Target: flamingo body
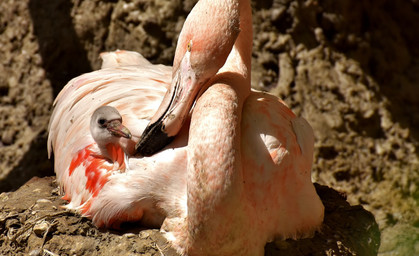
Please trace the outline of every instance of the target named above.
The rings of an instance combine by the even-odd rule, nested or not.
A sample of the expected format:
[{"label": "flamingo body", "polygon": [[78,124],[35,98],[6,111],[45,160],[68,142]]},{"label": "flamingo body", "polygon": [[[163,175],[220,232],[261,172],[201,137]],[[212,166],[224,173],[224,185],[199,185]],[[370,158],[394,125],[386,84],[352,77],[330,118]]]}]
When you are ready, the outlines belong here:
[{"label": "flamingo body", "polygon": [[[252,92],[250,88],[250,69],[252,42],[251,10],[249,0],[221,0],[217,1],[201,0],[188,16],[179,39],[175,57],[172,83],[160,107],[145,130],[136,148],[139,153],[153,154],[161,146],[150,142],[155,138],[161,141],[176,135],[185,118],[185,114],[192,110],[188,144],[187,181],[187,217],[170,221],[169,227],[162,226],[168,232],[167,237],[181,254],[194,255],[262,255],[265,243],[276,238],[298,238],[312,235],[320,226],[323,220],[324,207],[311,182],[311,167],[313,159],[314,136],[310,125],[302,118],[297,118],[287,106],[278,98],[257,92]],[[206,44],[200,31],[211,31],[207,34],[220,40],[212,44]],[[218,15],[208,15],[209,10]],[[229,17],[223,20],[217,16]]]},{"label": "flamingo body", "polygon": [[243,116],[241,124],[242,140],[242,165],[244,169],[244,190],[250,205],[254,206],[254,218],[258,224],[257,226],[269,231],[273,235],[266,240],[272,240],[276,238],[299,238],[311,235],[317,228],[323,217],[323,206],[315,191],[311,181],[311,166],[314,147],[314,137],[312,129],[305,119],[297,117],[286,105],[283,101],[269,94],[252,91],[246,100],[243,109]]}]

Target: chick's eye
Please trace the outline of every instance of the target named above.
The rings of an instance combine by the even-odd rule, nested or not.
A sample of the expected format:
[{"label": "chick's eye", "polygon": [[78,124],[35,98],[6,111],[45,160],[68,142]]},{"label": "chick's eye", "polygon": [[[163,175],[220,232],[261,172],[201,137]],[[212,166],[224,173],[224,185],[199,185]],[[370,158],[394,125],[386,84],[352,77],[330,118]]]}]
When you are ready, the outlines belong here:
[{"label": "chick's eye", "polygon": [[102,126],[103,127],[106,122],[106,120],[102,118],[98,120],[98,124]]}]

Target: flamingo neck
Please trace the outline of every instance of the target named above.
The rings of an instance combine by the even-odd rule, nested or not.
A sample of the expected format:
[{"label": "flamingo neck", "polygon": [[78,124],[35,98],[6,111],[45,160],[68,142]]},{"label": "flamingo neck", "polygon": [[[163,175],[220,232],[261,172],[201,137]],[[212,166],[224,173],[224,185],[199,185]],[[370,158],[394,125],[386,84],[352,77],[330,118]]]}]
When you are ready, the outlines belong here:
[{"label": "flamingo neck", "polygon": [[107,152],[110,159],[112,163],[118,163],[121,169],[125,169],[125,153],[121,146],[118,144],[112,143],[110,143],[106,145]]},{"label": "flamingo neck", "polygon": [[194,7],[188,16],[181,31],[177,45],[173,66],[173,70],[178,70],[179,67],[188,45],[192,42],[191,62],[191,66],[194,70],[197,78],[200,82],[204,83],[214,75],[220,68],[224,64],[239,33],[239,8],[240,0],[200,0]]},{"label": "flamingo neck", "polygon": [[245,99],[250,94],[251,84],[251,56],[253,43],[252,15],[250,1],[248,0],[241,0],[239,3],[239,8],[240,16],[239,20],[240,28],[240,32],[226,61],[217,73],[217,74],[209,84],[209,86],[219,81],[220,76],[223,80],[227,73],[233,73],[241,77],[242,81],[238,81],[234,83],[229,83],[230,86],[233,86],[236,92],[240,94],[239,98]]},{"label": "flamingo neck", "polygon": [[126,154],[124,150],[119,143],[113,142],[104,145],[102,145],[98,144],[98,151],[92,152],[91,155],[96,158],[100,158],[105,159],[110,162],[117,165],[114,167],[120,171],[125,171],[126,167]]},{"label": "flamingo neck", "polygon": [[[196,103],[192,115],[188,145],[188,181],[187,185],[188,197],[188,253],[199,255],[216,250],[218,252],[235,252],[240,253],[242,242],[236,242],[243,238],[241,234],[246,226],[246,212],[243,207],[243,178],[241,162],[240,126],[243,104],[250,92],[250,79],[252,36],[252,23],[250,1],[244,0],[240,3],[240,33],[224,65],[209,82],[210,86],[205,90]],[[231,248],[237,244],[238,248]],[[228,244],[228,248],[222,248]]]},{"label": "flamingo neck", "polygon": [[243,190],[240,151],[240,131],[239,126],[243,101],[232,87],[226,84],[214,84],[198,100],[193,111],[188,144],[188,176],[187,180],[188,212],[188,242],[187,249],[189,254],[194,255],[206,254],[204,250],[210,251],[215,249],[219,250],[223,245],[232,243],[223,240],[232,237],[241,237],[239,233],[244,224],[240,202]]}]

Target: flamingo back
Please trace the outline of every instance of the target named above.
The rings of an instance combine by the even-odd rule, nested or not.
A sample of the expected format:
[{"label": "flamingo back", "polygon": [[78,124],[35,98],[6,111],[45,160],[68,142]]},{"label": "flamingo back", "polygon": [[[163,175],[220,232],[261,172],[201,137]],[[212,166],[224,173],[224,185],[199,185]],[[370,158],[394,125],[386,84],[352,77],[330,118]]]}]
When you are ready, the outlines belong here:
[{"label": "flamingo back", "polygon": [[311,180],[311,168],[313,159],[314,135],[311,126],[302,118],[297,117],[286,105],[282,100],[269,94],[252,91],[245,103],[243,111],[242,128],[242,157],[244,172],[245,193],[250,207],[249,211],[254,213],[252,217],[255,221],[256,229],[271,230],[260,235],[267,235],[267,241],[276,238],[298,238],[312,235],[315,230],[319,227],[323,219],[323,206],[315,190]]}]

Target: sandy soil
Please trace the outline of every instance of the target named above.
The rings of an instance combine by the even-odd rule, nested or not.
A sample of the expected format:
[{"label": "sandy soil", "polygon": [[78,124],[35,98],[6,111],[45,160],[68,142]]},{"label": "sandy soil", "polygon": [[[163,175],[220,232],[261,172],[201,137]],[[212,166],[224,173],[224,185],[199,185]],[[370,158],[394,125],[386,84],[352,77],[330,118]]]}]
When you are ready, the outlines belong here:
[{"label": "sandy soil", "polygon": [[[352,205],[361,205],[374,215],[381,231],[380,255],[419,255],[419,161],[418,157],[419,135],[419,105],[417,85],[419,81],[419,39],[415,25],[419,19],[419,3],[415,0],[392,1],[372,0],[357,2],[346,0],[337,2],[332,0],[316,1],[273,0],[269,1],[254,1],[254,42],[252,80],[254,88],[270,91],[284,99],[296,113],[306,118],[313,126],[316,136],[316,146],[313,180],[345,193]],[[25,218],[4,217],[8,197],[24,198],[17,189],[32,177],[53,175],[52,165],[46,154],[46,130],[54,97],[71,77],[100,67],[98,56],[101,51],[120,49],[136,50],[155,63],[171,64],[177,36],[186,15],[196,1],[90,1],[80,0],[64,1],[2,0],[0,4],[0,160],[0,191],[17,191],[0,195],[0,249],[9,251],[11,244],[2,241],[11,227],[5,219],[18,219],[24,228]],[[29,209],[22,206],[16,212],[19,216]],[[82,224],[92,228],[87,220],[80,220]],[[50,248],[48,238],[44,248]],[[113,240],[101,236],[102,241]],[[101,235],[110,233],[100,230]],[[127,235],[113,234],[122,238]]]}]

